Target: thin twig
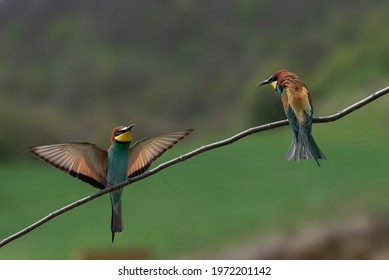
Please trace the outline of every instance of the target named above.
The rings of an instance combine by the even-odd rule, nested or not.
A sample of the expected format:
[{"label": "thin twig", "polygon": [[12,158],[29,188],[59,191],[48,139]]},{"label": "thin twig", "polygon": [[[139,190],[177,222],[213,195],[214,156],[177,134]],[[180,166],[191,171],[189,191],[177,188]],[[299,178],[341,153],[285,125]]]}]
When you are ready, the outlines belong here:
[{"label": "thin twig", "polygon": [[[214,149],[234,143],[240,139],[252,134],[268,130],[287,125],[289,121],[285,120],[282,120],[250,128],[224,140],[205,145],[171,160],[161,164],[147,172],[135,177],[129,179],[111,188],[104,189],[65,206],[53,212],[27,227],[20,231],[4,239],[0,243],[0,248],[9,243],[21,237],[31,231],[46,223],[52,219],[68,211],[84,204],[112,191],[120,189],[135,182],[155,174],[168,167],[191,158],[197,155],[205,152]],[[389,93],[389,86],[374,93],[362,100],[350,106],[335,114],[329,116],[314,118],[313,122],[318,123],[333,122],[345,116],[379,98]]]},{"label": "thin twig", "polygon": [[314,118],[312,122],[319,123],[332,122],[337,120],[351,113],[360,108],[377,99],[389,93],[389,86],[386,87],[359,101],[350,106],[335,114],[329,116],[323,117]]}]

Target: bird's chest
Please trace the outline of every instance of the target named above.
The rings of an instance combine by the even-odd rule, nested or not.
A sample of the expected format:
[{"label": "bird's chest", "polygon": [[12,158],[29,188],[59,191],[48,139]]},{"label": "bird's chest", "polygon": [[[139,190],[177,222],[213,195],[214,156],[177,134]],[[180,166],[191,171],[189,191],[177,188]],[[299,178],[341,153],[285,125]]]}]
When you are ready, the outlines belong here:
[{"label": "bird's chest", "polygon": [[107,178],[107,182],[108,186],[112,186],[126,180],[128,167],[128,151],[129,145],[123,144],[113,144],[108,151],[108,155]]}]

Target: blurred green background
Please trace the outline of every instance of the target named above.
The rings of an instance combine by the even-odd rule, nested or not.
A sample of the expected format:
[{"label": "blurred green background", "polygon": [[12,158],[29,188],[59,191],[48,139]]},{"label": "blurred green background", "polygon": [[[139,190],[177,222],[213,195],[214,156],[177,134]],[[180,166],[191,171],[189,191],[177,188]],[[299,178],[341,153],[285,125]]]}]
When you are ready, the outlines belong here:
[{"label": "blurred green background", "polygon": [[[0,7],[0,240],[11,235],[60,207],[93,193],[95,189],[34,158],[28,153],[28,146],[75,141],[91,142],[108,149],[111,130],[118,125],[136,124],[134,132],[136,138],[193,127],[194,133],[163,156],[163,161],[208,143],[228,137],[246,128],[285,118],[279,97],[270,87],[256,88],[256,83],[270,76],[275,70],[286,68],[298,74],[312,91],[316,116],[331,115],[389,84],[389,2],[384,0],[362,1],[341,0],[313,1],[264,1],[258,0],[230,1],[222,0],[200,1],[188,0],[148,1],[2,0]],[[84,258],[96,253],[108,258],[149,258],[164,259],[213,257],[201,252],[216,251],[253,239],[263,240],[276,233],[288,234],[310,225],[330,225],[360,214],[385,215],[389,213],[388,143],[389,135],[389,98],[385,96],[337,122],[313,126],[316,141],[328,158],[319,169],[313,161],[289,162],[283,159],[293,137],[287,127],[252,135],[232,145],[205,153],[126,188],[123,199],[124,230],[111,245],[109,199],[105,196],[65,214],[0,249],[0,259],[61,259]]]}]

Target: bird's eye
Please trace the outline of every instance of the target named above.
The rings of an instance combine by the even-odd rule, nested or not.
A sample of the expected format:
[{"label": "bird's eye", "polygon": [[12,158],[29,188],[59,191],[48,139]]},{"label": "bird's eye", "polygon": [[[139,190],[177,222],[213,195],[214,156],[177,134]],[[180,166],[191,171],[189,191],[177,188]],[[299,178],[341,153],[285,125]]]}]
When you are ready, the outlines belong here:
[{"label": "bird's eye", "polygon": [[121,134],[121,132],[122,131],[118,130],[116,131],[115,131],[114,135],[115,137]]},{"label": "bird's eye", "polygon": [[275,76],[271,76],[269,79],[269,81],[273,82],[276,81],[277,81],[277,77]]}]

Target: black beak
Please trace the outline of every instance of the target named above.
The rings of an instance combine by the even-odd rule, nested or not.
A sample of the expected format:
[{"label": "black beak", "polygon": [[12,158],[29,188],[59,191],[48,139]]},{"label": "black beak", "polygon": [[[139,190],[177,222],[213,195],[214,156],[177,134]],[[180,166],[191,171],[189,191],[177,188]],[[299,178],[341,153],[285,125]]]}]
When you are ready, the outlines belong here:
[{"label": "black beak", "polygon": [[273,82],[273,77],[270,77],[270,78],[258,83],[256,86],[257,87],[268,84],[272,82]]},{"label": "black beak", "polygon": [[130,126],[124,128],[124,129],[121,130],[123,133],[131,130],[135,125],[136,124],[133,124],[129,125]]}]

